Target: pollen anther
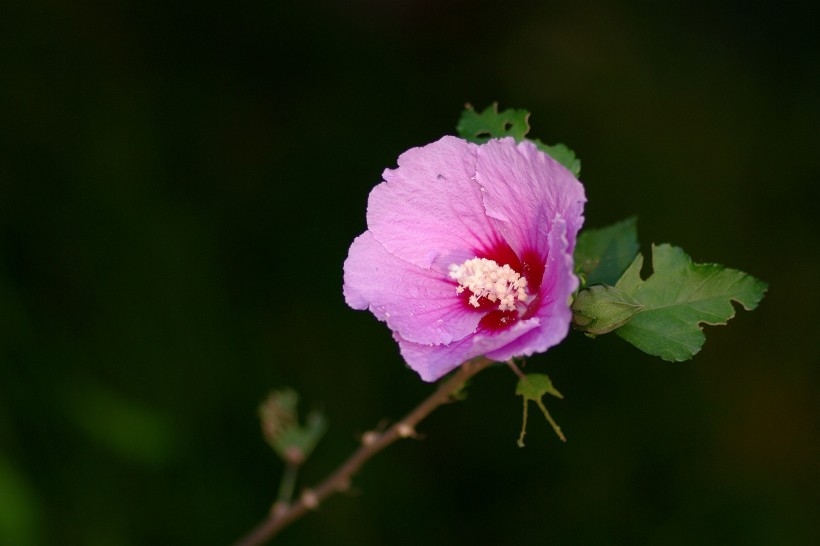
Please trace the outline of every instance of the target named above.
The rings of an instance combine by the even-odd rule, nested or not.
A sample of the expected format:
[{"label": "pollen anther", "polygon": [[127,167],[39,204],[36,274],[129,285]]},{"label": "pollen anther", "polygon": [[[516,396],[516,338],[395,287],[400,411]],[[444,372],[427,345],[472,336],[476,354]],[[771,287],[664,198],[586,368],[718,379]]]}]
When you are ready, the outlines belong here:
[{"label": "pollen anther", "polygon": [[453,263],[449,268],[449,277],[459,283],[456,292],[461,295],[466,288],[472,292],[468,302],[474,307],[480,307],[480,298],[485,298],[491,302],[499,302],[499,310],[506,311],[515,310],[517,301],[526,301],[529,296],[526,291],[527,280],[507,264],[499,266],[497,262],[484,258],[473,258],[459,265]]}]

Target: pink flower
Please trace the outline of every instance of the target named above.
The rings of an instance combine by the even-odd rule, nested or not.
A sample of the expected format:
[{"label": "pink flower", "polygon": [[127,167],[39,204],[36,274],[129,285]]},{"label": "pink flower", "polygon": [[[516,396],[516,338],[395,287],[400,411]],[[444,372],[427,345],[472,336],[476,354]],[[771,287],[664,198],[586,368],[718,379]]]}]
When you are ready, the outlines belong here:
[{"label": "pink flower", "polygon": [[580,182],[567,170],[528,141],[517,144],[511,137],[477,145],[448,135],[434,143],[407,151],[398,158],[398,169],[384,170],[384,181],[371,191],[367,211],[368,230],[354,240],[344,265],[344,293],[347,304],[356,309],[367,309],[389,326],[408,365],[426,381],[435,381],[467,360],[482,355],[499,361],[545,351],[565,339],[572,318],[568,300],[578,285],[572,258],[577,233],[583,222],[584,189]]}]

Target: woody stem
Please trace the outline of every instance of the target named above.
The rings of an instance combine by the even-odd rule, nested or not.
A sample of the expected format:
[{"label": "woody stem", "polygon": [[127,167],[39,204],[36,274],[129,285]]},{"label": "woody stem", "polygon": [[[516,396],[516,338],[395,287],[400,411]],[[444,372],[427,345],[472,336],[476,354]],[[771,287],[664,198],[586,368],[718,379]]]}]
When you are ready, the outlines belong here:
[{"label": "woody stem", "polygon": [[275,536],[283,529],[316,507],[328,497],[349,488],[351,479],[369,459],[399,439],[414,436],[416,425],[436,409],[447,402],[462,389],[468,380],[495,361],[480,357],[466,362],[449,378],[445,381],[426,399],[402,419],[383,432],[371,432],[366,434],[360,447],[329,476],[315,487],[304,491],[297,500],[291,503],[277,502],[269,515],[246,535],[234,544],[234,546],[260,546]]}]

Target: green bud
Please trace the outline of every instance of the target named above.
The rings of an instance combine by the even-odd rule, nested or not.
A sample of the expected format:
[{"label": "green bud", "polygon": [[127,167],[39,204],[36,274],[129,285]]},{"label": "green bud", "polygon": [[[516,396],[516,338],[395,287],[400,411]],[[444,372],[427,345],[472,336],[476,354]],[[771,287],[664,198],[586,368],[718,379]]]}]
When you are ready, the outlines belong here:
[{"label": "green bud", "polygon": [[608,333],[624,325],[635,315],[642,310],[643,306],[631,297],[608,285],[594,285],[579,292],[572,304],[573,320],[573,325],[586,333],[595,335]]}]

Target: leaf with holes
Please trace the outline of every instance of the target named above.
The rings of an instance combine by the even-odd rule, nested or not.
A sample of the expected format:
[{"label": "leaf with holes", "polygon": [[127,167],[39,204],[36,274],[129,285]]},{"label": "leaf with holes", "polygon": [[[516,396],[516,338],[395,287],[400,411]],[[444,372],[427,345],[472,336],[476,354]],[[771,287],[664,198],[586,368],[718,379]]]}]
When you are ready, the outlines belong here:
[{"label": "leaf with holes", "polygon": [[681,361],[690,359],[700,350],[705,340],[701,324],[723,325],[736,314],[732,302],[740,303],[747,311],[755,309],[764,295],[768,284],[742,272],[715,264],[696,264],[679,248],[664,244],[652,247],[653,274],[643,281],[640,276],[644,256],[639,254],[616,284],[617,290],[633,298],[643,308],[623,326],[615,330],[618,335],[645,352],[669,361]]},{"label": "leaf with holes", "polygon": [[[479,113],[469,103],[465,108],[456,126],[458,136],[468,141],[476,143],[483,143],[492,138],[512,137],[518,142],[523,141],[530,130],[529,119],[530,113],[524,109],[508,109],[498,112],[498,103],[494,103]],[[537,139],[525,139],[530,141],[570,171],[577,178],[582,164],[573,151],[563,144],[548,145]]]},{"label": "leaf with holes", "polygon": [[518,142],[524,139],[530,128],[528,123],[529,111],[522,109],[507,109],[498,113],[498,104],[494,103],[481,112],[477,112],[470,104],[466,106],[457,124],[456,129],[460,137],[471,142],[482,143],[492,138],[512,137]]}]

